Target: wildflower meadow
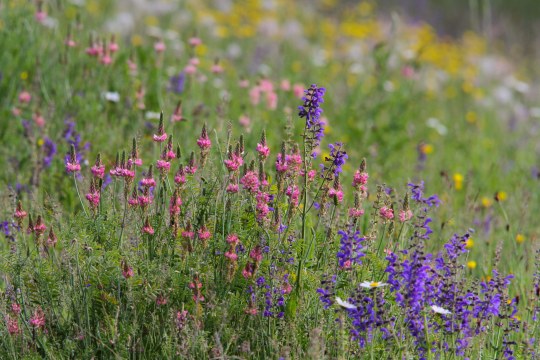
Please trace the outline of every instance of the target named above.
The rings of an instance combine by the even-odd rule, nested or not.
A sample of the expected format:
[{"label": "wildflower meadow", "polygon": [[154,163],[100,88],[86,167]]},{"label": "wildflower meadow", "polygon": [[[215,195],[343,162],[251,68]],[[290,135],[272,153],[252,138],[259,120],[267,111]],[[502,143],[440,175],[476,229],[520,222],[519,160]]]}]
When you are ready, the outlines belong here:
[{"label": "wildflower meadow", "polygon": [[376,1],[291,1],[279,0],[206,1],[3,0],[0,9],[0,359],[540,359],[540,239],[539,84],[525,62],[498,47],[485,33],[467,30],[455,37],[442,36],[428,23],[413,22],[398,14],[380,15]]}]

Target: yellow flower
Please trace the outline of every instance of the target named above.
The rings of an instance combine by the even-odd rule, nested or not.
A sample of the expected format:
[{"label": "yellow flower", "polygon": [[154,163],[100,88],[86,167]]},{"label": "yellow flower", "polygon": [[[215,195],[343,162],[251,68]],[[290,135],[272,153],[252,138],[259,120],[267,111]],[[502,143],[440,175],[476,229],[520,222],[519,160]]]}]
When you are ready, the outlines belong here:
[{"label": "yellow flower", "polygon": [[487,208],[491,206],[492,204],[492,200],[489,198],[484,196],[483,198],[482,196],[481,202],[483,207]]},{"label": "yellow flower", "polygon": [[466,249],[470,249],[474,246],[474,242],[472,238],[470,238],[466,240],[465,247]]},{"label": "yellow flower", "polygon": [[143,40],[142,36],[136,34],[131,37],[131,44],[134,46],[138,46],[142,45],[143,41]]},{"label": "yellow flower", "polygon": [[465,117],[467,122],[473,124],[471,123],[475,123],[477,120],[477,114],[473,111],[468,111]]},{"label": "yellow flower", "polygon": [[373,4],[372,4],[368,2],[364,1],[365,2],[361,2],[358,7],[358,10],[361,16],[366,16],[370,15],[373,11]]},{"label": "yellow flower", "polygon": [[26,71],[22,71],[24,72],[21,72],[20,77],[22,80],[26,80],[28,77],[28,73]]},{"label": "yellow flower", "polygon": [[462,174],[458,173],[456,173],[453,175],[454,185],[456,190],[461,190],[463,187],[463,182],[464,178]]},{"label": "yellow flower", "polygon": [[507,198],[507,193],[503,191],[500,191],[495,194],[495,199],[498,201],[505,201]]},{"label": "yellow flower", "polygon": [[39,147],[43,146],[44,142],[44,141],[41,137],[39,140],[38,138],[37,144]]},{"label": "yellow flower", "polygon": [[474,261],[470,261],[467,263],[467,267],[470,269],[475,269],[477,265],[478,264]]},{"label": "yellow flower", "polygon": [[523,243],[525,239],[525,236],[522,234],[517,234],[516,237],[516,242],[519,244]]},{"label": "yellow flower", "polygon": [[420,151],[424,154],[428,155],[432,153],[434,149],[433,145],[429,144],[423,144],[420,149]]}]

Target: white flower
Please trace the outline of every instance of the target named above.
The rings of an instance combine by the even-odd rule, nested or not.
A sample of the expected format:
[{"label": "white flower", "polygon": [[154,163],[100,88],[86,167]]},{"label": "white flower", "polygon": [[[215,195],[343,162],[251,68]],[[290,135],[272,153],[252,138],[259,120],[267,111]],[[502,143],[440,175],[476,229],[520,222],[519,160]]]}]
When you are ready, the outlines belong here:
[{"label": "white flower", "polygon": [[360,286],[366,288],[373,288],[382,287],[388,285],[387,283],[381,282],[377,282],[371,281],[373,282],[367,281],[365,281],[361,283]]},{"label": "white flower", "polygon": [[148,120],[156,119],[160,119],[160,114],[159,112],[155,112],[147,111],[145,114],[145,118]]},{"label": "white flower", "polygon": [[118,92],[105,92],[103,95],[106,100],[109,101],[114,102],[116,103],[120,101],[120,96]]},{"label": "white flower", "polygon": [[448,315],[452,313],[451,312],[443,308],[436,305],[431,305],[431,309],[436,313],[444,315]]},{"label": "white flower", "polygon": [[339,297],[335,297],[337,298],[335,299],[338,305],[342,306],[344,308],[351,310],[357,309],[358,308],[354,305],[348,302],[343,300]]}]

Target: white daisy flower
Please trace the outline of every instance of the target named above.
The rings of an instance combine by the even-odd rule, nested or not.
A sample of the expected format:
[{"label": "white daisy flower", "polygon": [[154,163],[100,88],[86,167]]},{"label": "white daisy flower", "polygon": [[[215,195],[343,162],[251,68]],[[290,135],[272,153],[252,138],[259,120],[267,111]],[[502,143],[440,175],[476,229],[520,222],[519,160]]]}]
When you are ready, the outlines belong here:
[{"label": "white daisy flower", "polygon": [[148,120],[156,119],[160,119],[160,113],[158,112],[147,111],[145,114],[145,118]]},{"label": "white daisy flower", "polygon": [[348,302],[343,300],[339,297],[335,297],[337,298],[335,299],[338,305],[342,306],[344,308],[350,310],[354,310],[358,308],[354,305]]},{"label": "white daisy flower", "polygon": [[451,312],[443,308],[436,305],[431,305],[431,309],[436,313],[444,315],[448,315],[452,313]]},{"label": "white daisy flower", "polygon": [[369,281],[365,281],[361,283],[360,286],[366,288],[375,288],[382,287],[388,285],[387,283],[381,282]]},{"label": "white daisy flower", "polygon": [[114,102],[116,103],[120,101],[120,94],[117,92],[105,92],[103,95],[106,100],[109,101]]}]

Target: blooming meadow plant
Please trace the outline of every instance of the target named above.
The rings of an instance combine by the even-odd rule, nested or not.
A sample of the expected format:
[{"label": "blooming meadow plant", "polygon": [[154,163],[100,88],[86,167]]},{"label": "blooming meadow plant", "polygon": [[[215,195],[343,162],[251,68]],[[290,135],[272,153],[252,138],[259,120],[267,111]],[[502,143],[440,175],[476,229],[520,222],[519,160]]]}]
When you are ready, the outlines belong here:
[{"label": "blooming meadow plant", "polygon": [[[482,117],[492,115],[476,92],[491,89],[493,80],[476,68],[473,38],[454,43],[440,42],[429,28],[403,25],[403,34],[387,34],[365,7],[358,22],[345,16],[337,34],[331,22],[323,20],[324,37],[342,38],[366,51],[365,63],[350,57],[334,41],[320,40],[332,55],[323,56],[276,11],[257,12],[256,1],[218,14],[204,2],[187,1],[184,8],[156,1],[144,22],[148,34],[116,32],[97,15],[108,3],[67,4],[65,8],[52,2],[23,3],[9,1],[9,10],[0,11],[0,40],[9,56],[0,60],[2,109],[10,125],[1,120],[2,157],[0,234],[0,358],[268,358],[525,359],[538,357],[540,259],[533,241],[537,232],[530,213],[538,209],[537,194],[524,185],[537,180],[513,175],[510,170],[493,180],[477,143],[500,138],[500,154],[515,148],[515,138],[528,135],[526,131],[503,136],[496,128],[480,132]],[[443,107],[428,94],[454,88],[459,82],[463,92],[446,98],[446,111],[454,113],[457,104],[467,107],[467,123],[455,124],[431,118],[427,127],[411,119]],[[434,150],[434,144],[443,144],[453,136],[455,150],[474,137],[469,154],[456,153],[457,160]],[[285,46],[283,70],[265,71],[277,45],[291,41],[300,48]],[[530,145],[522,145],[518,166],[529,164]],[[313,18],[301,11],[299,26],[307,32]],[[172,30],[177,19],[170,14],[183,14],[187,24],[180,24],[181,35]],[[277,9],[299,11],[297,5],[276,1]],[[29,56],[19,55],[20,39],[27,39]],[[288,28],[292,38],[287,40],[271,21]],[[224,24],[246,18],[234,33]],[[429,55],[441,50],[448,52],[448,62]],[[373,43],[397,35],[397,44]],[[327,71],[317,64],[329,62]]]}]

